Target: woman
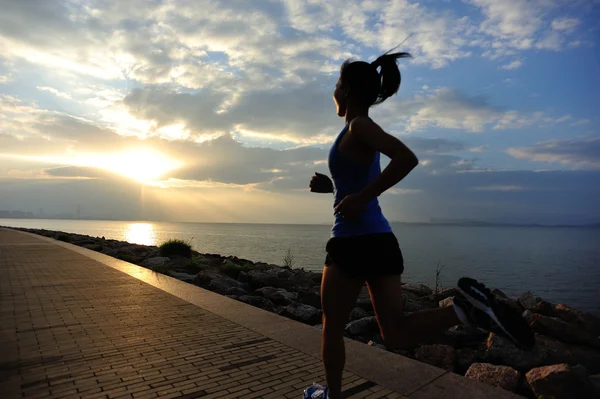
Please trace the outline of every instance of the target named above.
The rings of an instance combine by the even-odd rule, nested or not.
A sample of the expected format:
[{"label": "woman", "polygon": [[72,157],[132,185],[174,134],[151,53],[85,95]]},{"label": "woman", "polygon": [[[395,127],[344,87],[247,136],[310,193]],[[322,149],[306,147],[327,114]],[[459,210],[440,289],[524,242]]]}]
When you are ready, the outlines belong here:
[{"label": "woman", "polygon": [[[316,173],[310,183],[311,192],[335,194],[332,236],[326,246],[327,253],[321,288],[321,296],[323,313],[322,356],[328,388],[328,399],[341,399],[342,374],[345,362],[344,329],[362,287],[367,283],[371,299],[384,342],[389,349],[407,348],[440,334],[446,329],[460,323],[487,329],[504,335],[522,348],[529,349],[534,345],[534,338],[528,326],[517,312],[497,301],[486,287],[471,278],[459,279],[458,288],[464,297],[456,297],[453,306],[404,315],[400,276],[404,269],[402,253],[397,240],[378,203],[378,196],[407,176],[419,164],[416,155],[399,140],[387,133],[368,116],[370,107],[381,103],[398,91],[401,79],[396,59],[410,57],[408,53],[387,53],[371,63],[348,60],[343,64],[333,97],[339,116],[345,118],[346,124],[332,146],[328,161],[333,183],[327,176]],[[380,152],[392,160],[384,171],[380,171]]]}]

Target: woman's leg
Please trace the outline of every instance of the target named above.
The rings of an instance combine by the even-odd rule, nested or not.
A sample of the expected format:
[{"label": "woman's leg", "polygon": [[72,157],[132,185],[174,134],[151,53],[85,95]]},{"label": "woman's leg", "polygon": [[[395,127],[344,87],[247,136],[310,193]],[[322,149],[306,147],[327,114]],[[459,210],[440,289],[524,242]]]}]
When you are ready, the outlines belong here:
[{"label": "woman's leg", "polygon": [[390,349],[397,349],[408,348],[441,334],[447,329],[458,324],[462,324],[452,306],[415,312],[408,315],[404,315],[401,281],[401,277],[397,275],[369,279],[368,286],[372,302],[386,347]]},{"label": "woman's leg", "polygon": [[364,280],[349,277],[333,265],[324,267],[321,288],[321,297],[323,313],[322,356],[328,388],[328,399],[341,399],[342,376],[345,360],[344,330],[350,314],[364,284]]}]

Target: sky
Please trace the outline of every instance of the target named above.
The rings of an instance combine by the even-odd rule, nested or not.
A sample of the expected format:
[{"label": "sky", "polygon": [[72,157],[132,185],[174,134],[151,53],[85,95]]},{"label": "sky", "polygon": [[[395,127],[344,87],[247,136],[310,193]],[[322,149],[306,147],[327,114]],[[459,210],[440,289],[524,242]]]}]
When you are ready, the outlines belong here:
[{"label": "sky", "polygon": [[328,173],[326,154],[345,122],[336,115],[332,95],[342,62],[349,58],[371,61],[382,53],[402,43],[398,50],[411,52],[413,58],[399,61],[403,81],[397,95],[370,110],[372,119],[415,151],[421,163],[408,177],[379,197],[385,214],[392,221],[428,221],[432,218],[460,218],[515,223],[571,224],[600,223],[600,1],[596,0],[362,0],[227,0],[80,0],[76,1],[0,0],[0,209],[52,213],[81,211],[81,217],[200,222],[329,223],[332,219],[332,196],[308,192],[308,184],[313,172]]}]

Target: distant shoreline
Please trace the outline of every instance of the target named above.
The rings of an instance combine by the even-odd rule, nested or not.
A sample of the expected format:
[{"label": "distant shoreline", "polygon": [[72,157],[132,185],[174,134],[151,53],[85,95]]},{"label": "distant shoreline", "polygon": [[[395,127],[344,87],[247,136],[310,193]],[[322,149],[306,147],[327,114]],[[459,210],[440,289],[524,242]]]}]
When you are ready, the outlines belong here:
[{"label": "distant shoreline", "polygon": [[[27,217],[8,217],[0,216],[0,220],[29,220],[58,221],[91,221],[114,222],[151,223],[174,223],[197,224],[230,225],[275,225],[279,226],[283,225],[294,226],[330,226],[332,222],[312,223],[270,223],[248,222],[211,222],[189,221],[146,220],[135,220],[104,218],[49,218]],[[394,225],[436,226],[478,227],[519,227],[542,228],[586,228],[595,229],[600,228],[600,223],[578,224],[541,224],[531,223],[527,224],[507,223],[499,223],[480,221],[467,221],[461,222],[457,221],[424,222],[394,221],[389,222]]]}]

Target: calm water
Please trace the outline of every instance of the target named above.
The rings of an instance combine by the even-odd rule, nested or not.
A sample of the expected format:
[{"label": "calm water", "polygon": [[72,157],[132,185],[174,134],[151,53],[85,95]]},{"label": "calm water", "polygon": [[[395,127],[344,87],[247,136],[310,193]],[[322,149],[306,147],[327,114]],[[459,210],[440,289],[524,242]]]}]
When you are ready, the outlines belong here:
[{"label": "calm water", "polygon": [[[466,275],[483,280],[488,286],[500,288],[511,296],[529,290],[551,302],[562,303],[600,315],[600,300],[596,294],[600,285],[600,229],[580,228],[496,227],[394,224],[393,228],[401,244],[406,264],[403,279],[409,282],[420,282],[434,286],[436,263],[445,264],[440,281],[450,287],[457,278]],[[331,227],[324,225],[273,225],[140,222],[101,221],[0,219],[0,225],[58,230],[153,245],[170,238],[189,239],[198,252],[231,255],[256,261],[280,264],[289,247],[295,258],[295,266],[311,270],[321,270],[325,254],[324,249]]]}]

